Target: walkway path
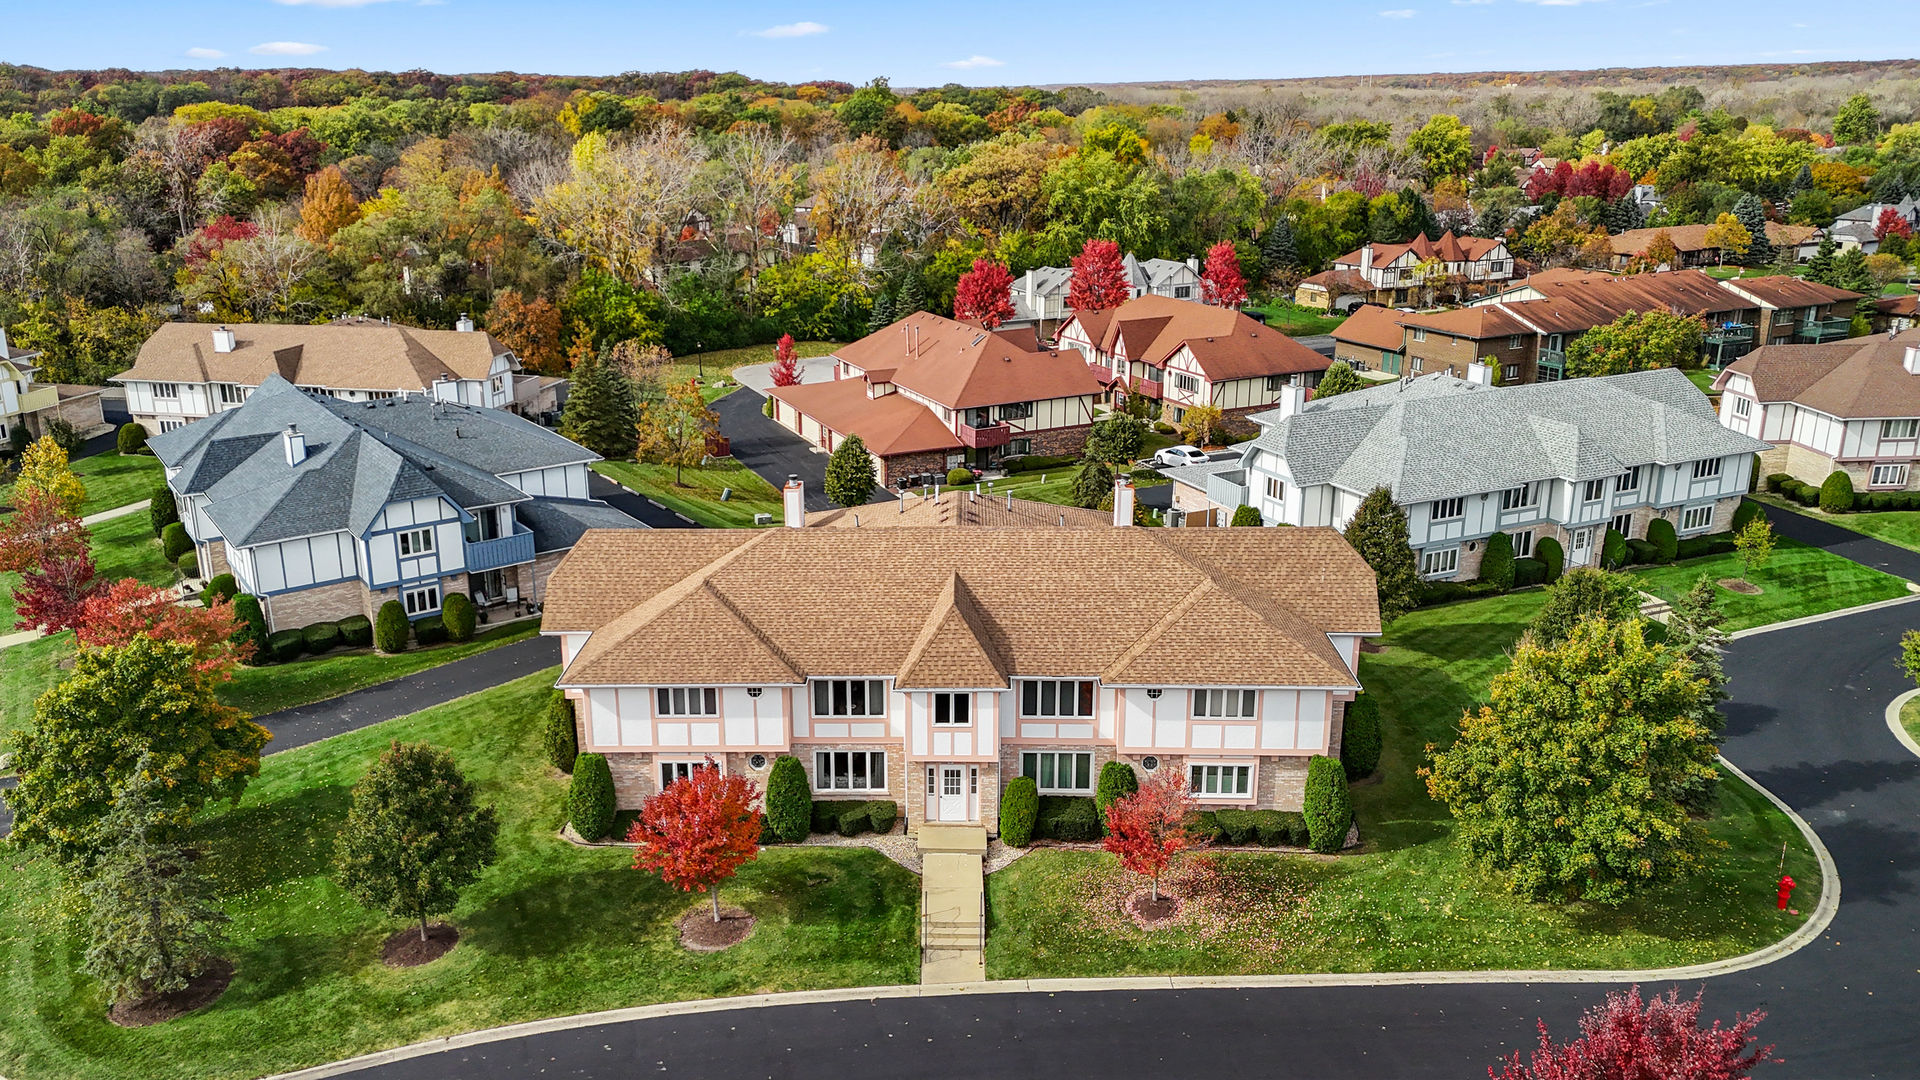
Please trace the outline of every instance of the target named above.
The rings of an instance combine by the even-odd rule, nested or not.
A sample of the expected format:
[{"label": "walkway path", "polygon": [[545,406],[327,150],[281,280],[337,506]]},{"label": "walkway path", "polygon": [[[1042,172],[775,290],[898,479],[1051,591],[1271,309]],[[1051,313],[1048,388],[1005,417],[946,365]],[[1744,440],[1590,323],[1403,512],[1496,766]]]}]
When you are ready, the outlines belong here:
[{"label": "walkway path", "polygon": [[922,984],[949,984],[979,982],[985,978],[984,952],[985,924],[983,858],[988,843],[984,827],[976,825],[921,823],[917,837],[922,863],[921,914]]}]

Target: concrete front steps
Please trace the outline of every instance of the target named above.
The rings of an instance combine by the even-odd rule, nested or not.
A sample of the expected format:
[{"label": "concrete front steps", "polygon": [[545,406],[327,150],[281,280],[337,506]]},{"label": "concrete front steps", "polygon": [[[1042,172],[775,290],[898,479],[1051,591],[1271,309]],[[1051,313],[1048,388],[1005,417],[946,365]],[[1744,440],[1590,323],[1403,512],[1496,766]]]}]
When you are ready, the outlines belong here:
[{"label": "concrete front steps", "polygon": [[922,985],[976,982],[985,980],[984,955],[985,924],[983,862],[987,839],[983,826],[927,823],[920,825],[916,836],[922,861],[921,923]]}]

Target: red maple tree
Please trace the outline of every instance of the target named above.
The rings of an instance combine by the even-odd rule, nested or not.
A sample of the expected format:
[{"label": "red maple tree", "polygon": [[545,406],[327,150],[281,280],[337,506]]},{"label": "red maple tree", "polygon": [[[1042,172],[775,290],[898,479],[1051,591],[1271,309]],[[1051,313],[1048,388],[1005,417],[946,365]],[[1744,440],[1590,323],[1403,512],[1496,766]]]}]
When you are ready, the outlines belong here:
[{"label": "red maple tree", "polygon": [[1225,307],[1237,307],[1245,303],[1248,297],[1245,281],[1240,269],[1234,246],[1230,241],[1221,241],[1210,248],[1200,278],[1203,299],[1207,303]]},{"label": "red maple tree", "polygon": [[229,601],[217,600],[212,607],[180,603],[172,590],[147,584],[133,578],[123,578],[83,602],[76,636],[82,645],[113,648],[127,643],[141,633],[156,640],[184,642],[194,647],[196,669],[222,678],[229,677],[235,664],[251,656],[252,643],[234,641],[239,622]]},{"label": "red maple tree", "polygon": [[770,369],[770,376],[775,387],[782,387],[798,385],[801,379],[791,334],[783,334],[776,344],[775,361]]},{"label": "red maple tree", "polygon": [[1780,1060],[1771,1058],[1772,1045],[1749,1051],[1756,1040],[1751,1032],[1767,1014],[1757,1011],[1736,1018],[1733,1026],[1723,1028],[1718,1020],[1705,1030],[1700,1027],[1701,995],[1682,1001],[1676,989],[1642,1003],[1637,984],[1625,993],[1610,991],[1604,1004],[1590,1008],[1580,1021],[1581,1037],[1561,1047],[1553,1044],[1544,1021],[1538,1022],[1539,1045],[1526,1062],[1517,1050],[1497,1071],[1489,1067],[1489,1080],[1740,1080],[1749,1076],[1756,1065]]},{"label": "red maple tree", "polygon": [[742,775],[723,774],[711,758],[646,800],[626,840],[637,845],[633,868],[656,871],[669,884],[689,892],[704,889],[710,894],[714,921],[721,919],[717,888],[743,865],[757,857],[763,813],[753,805],[760,794],[756,784]]},{"label": "red maple tree", "polygon": [[258,227],[250,222],[238,220],[230,215],[223,215],[209,222],[189,237],[184,254],[184,260],[191,267],[198,268],[230,242],[255,238],[259,233]]},{"label": "red maple tree", "polygon": [[1904,238],[1911,238],[1913,234],[1912,224],[1893,207],[1889,206],[1881,210],[1875,222],[1874,235],[1877,240],[1885,240],[1890,234]]},{"label": "red maple tree", "polygon": [[1077,311],[1098,311],[1117,307],[1128,299],[1129,287],[1118,244],[1108,240],[1089,239],[1085,244],[1081,253],[1071,260],[1072,276],[1067,299],[1068,308]]},{"label": "red maple tree", "polygon": [[1198,808],[1178,768],[1158,771],[1133,794],[1114,800],[1108,805],[1106,825],[1108,833],[1103,842],[1104,849],[1119,856],[1126,870],[1150,878],[1152,899],[1158,901],[1158,881],[1177,854],[1195,844],[1187,826]]},{"label": "red maple tree", "polygon": [[86,528],[51,493],[29,488],[15,510],[0,523],[0,571],[18,572],[22,579],[13,592],[18,619],[15,629],[44,628],[49,634],[77,626],[83,603],[100,588]]},{"label": "red maple tree", "polygon": [[1006,266],[985,258],[974,260],[971,270],[958,277],[953,313],[956,319],[977,321],[990,331],[1013,316],[1014,310],[1011,299],[1012,275]]}]

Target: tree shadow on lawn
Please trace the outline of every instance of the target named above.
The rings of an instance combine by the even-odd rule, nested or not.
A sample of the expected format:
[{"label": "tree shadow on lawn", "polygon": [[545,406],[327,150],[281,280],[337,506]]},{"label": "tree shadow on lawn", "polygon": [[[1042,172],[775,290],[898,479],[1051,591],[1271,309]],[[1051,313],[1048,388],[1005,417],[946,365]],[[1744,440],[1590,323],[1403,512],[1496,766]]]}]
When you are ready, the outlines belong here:
[{"label": "tree shadow on lawn", "polygon": [[208,855],[206,868],[225,894],[240,894],[329,873],[334,855],[336,836],[351,804],[351,788],[343,784],[308,787],[292,796],[249,804],[245,802],[194,827],[191,836]]}]

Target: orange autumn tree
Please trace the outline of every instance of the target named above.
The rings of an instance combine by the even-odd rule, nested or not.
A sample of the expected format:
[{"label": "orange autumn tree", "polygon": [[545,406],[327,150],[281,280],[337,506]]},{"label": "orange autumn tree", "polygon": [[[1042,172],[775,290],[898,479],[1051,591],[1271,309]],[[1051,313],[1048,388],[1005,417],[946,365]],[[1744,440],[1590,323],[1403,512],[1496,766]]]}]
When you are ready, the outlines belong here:
[{"label": "orange autumn tree", "polygon": [[688,892],[707,890],[715,923],[721,920],[718,892],[720,884],[734,876],[740,867],[757,857],[763,812],[755,806],[760,794],[757,784],[740,774],[724,774],[709,756],[702,765],[647,799],[626,840],[637,845],[633,867],[657,872],[667,883]]},{"label": "orange autumn tree", "polygon": [[1234,245],[1228,241],[1221,241],[1209,249],[1204,268],[1200,276],[1203,298],[1207,303],[1224,307],[1239,307],[1249,299],[1245,281],[1240,269]]},{"label": "orange autumn tree", "polygon": [[1133,794],[1114,800],[1108,805],[1106,825],[1108,833],[1103,842],[1104,850],[1119,856],[1126,870],[1150,878],[1152,900],[1159,901],[1158,882],[1177,854],[1195,845],[1187,824],[1197,812],[1197,804],[1177,768],[1158,771]]},{"label": "orange autumn tree", "polygon": [[770,368],[770,375],[773,385],[777,387],[786,387],[800,384],[801,380],[792,334],[783,334],[776,344],[775,353],[775,361]]},{"label": "orange autumn tree", "polygon": [[51,634],[78,626],[84,604],[99,588],[88,532],[67,506],[58,491],[15,485],[15,496],[20,500],[13,512],[0,521],[0,572],[17,572],[21,577],[13,592],[17,629],[40,628]]},{"label": "orange autumn tree", "polygon": [[565,371],[565,354],[562,348],[562,319],[560,310],[551,300],[538,296],[528,299],[516,290],[506,289],[497,294],[486,316],[487,331],[504,344],[529,368],[540,373],[553,374]]},{"label": "orange autumn tree", "polygon": [[158,641],[180,642],[192,646],[195,670],[223,679],[230,678],[235,665],[251,657],[252,642],[235,641],[239,623],[230,602],[218,599],[211,607],[178,604],[172,590],[147,584],[133,578],[121,579],[83,603],[76,633],[81,645],[100,647],[121,647],[142,633]]},{"label": "orange autumn tree", "polygon": [[972,268],[958,278],[954,306],[954,317],[959,320],[980,322],[985,329],[993,330],[1015,314],[1011,299],[1012,275],[1006,266],[983,257],[973,261]]}]

